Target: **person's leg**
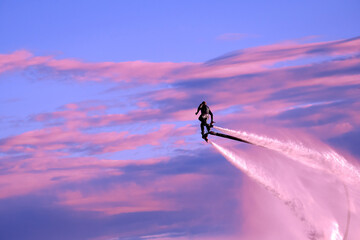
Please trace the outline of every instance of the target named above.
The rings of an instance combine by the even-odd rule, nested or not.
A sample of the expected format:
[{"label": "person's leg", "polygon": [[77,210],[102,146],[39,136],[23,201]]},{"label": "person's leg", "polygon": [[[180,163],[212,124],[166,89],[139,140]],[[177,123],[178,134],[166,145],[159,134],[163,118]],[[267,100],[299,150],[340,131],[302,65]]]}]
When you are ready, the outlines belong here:
[{"label": "person's leg", "polygon": [[208,133],[210,130],[210,125],[208,123],[208,117],[205,117],[203,121],[204,126],[206,126],[207,130]]},{"label": "person's leg", "polygon": [[210,128],[212,128],[209,126],[211,125],[206,122],[206,127],[208,132],[210,132]]},{"label": "person's leg", "polygon": [[206,120],[205,120],[201,122],[201,131],[202,137],[207,143],[208,141],[207,135],[209,134],[205,134],[204,131],[204,126],[208,126],[206,124]]},{"label": "person's leg", "polygon": [[210,130],[210,126],[207,122],[207,118],[204,118],[201,124],[202,132],[203,135],[204,133],[204,127],[206,127],[208,133]]},{"label": "person's leg", "polygon": [[200,114],[199,118],[198,118],[201,123],[200,126],[201,130],[201,134],[204,135],[204,123],[203,125],[204,120],[202,116]]}]

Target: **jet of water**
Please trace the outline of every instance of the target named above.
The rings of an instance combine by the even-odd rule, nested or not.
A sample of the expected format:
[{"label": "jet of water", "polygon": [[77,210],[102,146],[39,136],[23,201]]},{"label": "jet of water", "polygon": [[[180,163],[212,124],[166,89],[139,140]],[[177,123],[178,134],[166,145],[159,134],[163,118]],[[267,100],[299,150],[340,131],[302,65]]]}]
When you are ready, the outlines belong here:
[{"label": "jet of water", "polygon": [[[285,177],[277,176],[264,168],[266,161],[260,162],[249,160],[227,149],[212,141],[210,142],[229,162],[266,189],[290,208],[294,215],[303,222],[307,232],[308,239],[314,240],[316,239],[347,240],[349,235],[349,230],[351,214],[355,217],[352,222],[357,225],[360,221],[358,213],[360,204],[360,193],[358,185],[360,182],[360,173],[358,169],[350,163],[343,157],[330,148],[316,145],[307,148],[303,143],[292,141],[284,141],[243,131],[236,131],[219,127],[215,128],[235,137],[240,138],[272,151],[277,152],[305,168],[314,169],[317,174],[313,173],[301,173],[297,168],[293,172],[299,176],[294,176],[293,182],[286,182]],[[316,178],[315,182],[319,180],[325,187],[324,193],[319,193],[319,189],[303,182],[304,179],[312,179]],[[335,207],[329,196],[337,197],[339,201]],[[288,166],[280,165],[285,171],[289,171]],[[344,223],[340,231],[339,221]],[[335,182],[331,182],[328,178],[333,178]],[[360,233],[358,230],[352,231],[356,234]],[[329,185],[334,188],[332,190],[328,189]],[[346,213],[346,218],[341,217]],[[333,185],[337,181],[337,186]],[[295,187],[295,192],[291,189]],[[342,184],[343,190],[340,189]],[[322,221],[318,221],[321,217]]]},{"label": "jet of water", "polygon": [[247,161],[229,150],[224,148],[212,141],[209,141],[229,162],[259,184],[261,185],[270,192],[287,206],[288,206],[295,216],[305,225],[306,229],[312,240],[321,239],[323,234],[317,231],[313,225],[309,222],[304,214],[303,208],[303,204],[297,199],[290,196],[286,190],[281,188],[281,184],[275,178],[268,175],[258,166],[251,161]]},{"label": "jet of water", "polygon": [[343,157],[330,148],[325,151],[320,151],[304,146],[303,144],[292,141],[280,141],[280,140],[243,131],[237,131],[225,128],[215,126],[213,127],[228,134],[245,140],[257,145],[276,151],[292,159],[308,166],[312,168],[324,171],[324,170],[339,177],[343,181],[351,183],[360,183],[360,171],[352,165]]}]

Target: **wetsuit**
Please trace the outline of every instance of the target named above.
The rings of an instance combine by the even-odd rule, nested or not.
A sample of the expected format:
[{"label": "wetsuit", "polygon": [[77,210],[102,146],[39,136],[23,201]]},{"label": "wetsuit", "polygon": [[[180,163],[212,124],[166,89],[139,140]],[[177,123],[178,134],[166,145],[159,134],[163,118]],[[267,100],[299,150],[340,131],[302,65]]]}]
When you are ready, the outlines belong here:
[{"label": "wetsuit", "polygon": [[201,114],[198,119],[201,121],[200,128],[201,126],[201,134],[204,135],[204,126],[206,126],[208,132],[209,130],[210,132],[210,124],[207,123],[207,121],[209,117],[210,114],[211,118],[211,122],[213,122],[213,114],[210,109],[206,104],[202,103],[201,103],[198,108],[196,114],[197,115],[200,110],[201,112]]}]

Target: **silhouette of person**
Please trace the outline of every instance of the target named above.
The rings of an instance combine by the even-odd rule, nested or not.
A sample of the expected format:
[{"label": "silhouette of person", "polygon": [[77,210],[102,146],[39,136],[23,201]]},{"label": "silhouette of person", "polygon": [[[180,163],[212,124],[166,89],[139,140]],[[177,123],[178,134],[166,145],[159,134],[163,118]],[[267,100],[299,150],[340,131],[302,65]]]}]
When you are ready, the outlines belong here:
[{"label": "silhouette of person", "polygon": [[[207,131],[208,132],[209,132],[212,125],[214,123],[213,118],[213,114],[210,109],[207,105],[205,101],[203,101],[199,106],[196,113],[194,114],[197,115],[201,110],[201,113],[198,119],[201,123],[200,125],[201,129],[201,133],[204,138],[204,128],[206,125]],[[211,117],[211,122],[209,125],[207,122],[209,118],[210,115]]]}]

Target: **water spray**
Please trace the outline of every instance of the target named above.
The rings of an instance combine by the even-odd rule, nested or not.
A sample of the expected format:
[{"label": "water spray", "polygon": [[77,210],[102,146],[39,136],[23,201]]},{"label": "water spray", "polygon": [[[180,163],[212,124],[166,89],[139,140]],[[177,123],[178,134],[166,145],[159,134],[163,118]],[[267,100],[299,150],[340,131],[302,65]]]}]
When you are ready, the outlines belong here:
[{"label": "water spray", "polygon": [[[356,191],[358,183],[360,183],[360,172],[343,157],[330,148],[325,151],[318,151],[307,147],[302,144],[291,141],[284,141],[241,131],[236,131],[219,127],[213,127],[234,137],[251,143],[277,152],[308,167],[315,169],[321,172],[330,174],[335,177],[344,187],[347,204],[347,213],[345,229],[342,235],[337,221],[328,219],[331,224],[327,227],[330,232],[329,239],[334,240],[347,240],[348,236],[351,216],[351,204],[348,187],[351,186]],[[281,188],[281,183],[277,181],[274,177],[266,174],[263,170],[260,165],[252,161],[247,161],[236,154],[211,141],[210,142],[230,163],[239,169],[249,177],[264,187],[291,209],[295,216],[305,224],[307,231],[308,238],[313,240],[320,239],[324,239],[324,234],[316,230],[313,223],[306,218],[302,202],[293,197],[291,193]],[[356,213],[356,208],[352,210]]]},{"label": "water spray", "polygon": [[296,143],[292,141],[288,141],[284,142],[277,139],[272,138],[242,131],[237,131],[225,128],[214,126],[214,128],[232,135],[239,137],[256,145],[264,147],[278,152],[292,159],[308,166],[314,169],[324,171],[324,170],[331,174],[334,174],[339,177],[343,180],[352,183],[360,183],[360,172],[343,157],[330,148],[326,151],[318,151],[309,148],[300,143]]},{"label": "water spray", "polygon": [[297,199],[293,199],[289,196],[285,190],[281,189],[280,185],[274,178],[267,175],[267,174],[254,164],[245,160],[236,154],[224,148],[212,141],[209,141],[229,162],[249,177],[262,186],[267,190],[273,195],[282,201],[285,205],[289,207],[290,209],[299,220],[304,223],[308,233],[309,239],[316,240],[322,238],[323,234],[317,231],[313,225],[307,219],[303,211],[303,206],[301,202]]}]

